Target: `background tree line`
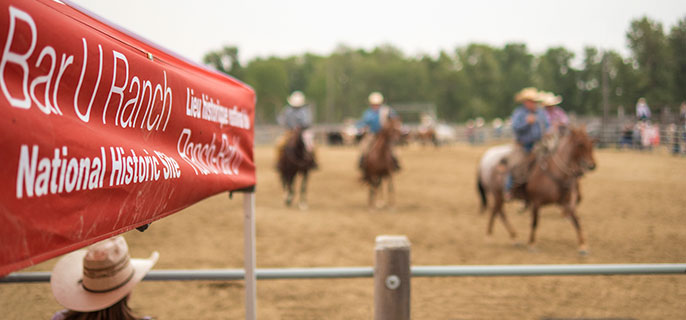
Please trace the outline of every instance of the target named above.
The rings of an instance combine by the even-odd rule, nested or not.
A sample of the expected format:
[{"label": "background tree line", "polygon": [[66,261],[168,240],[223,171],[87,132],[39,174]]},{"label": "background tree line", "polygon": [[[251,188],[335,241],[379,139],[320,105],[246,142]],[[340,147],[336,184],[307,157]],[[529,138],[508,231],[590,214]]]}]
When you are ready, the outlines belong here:
[{"label": "background tree line", "polygon": [[574,67],[575,54],[562,46],[551,48],[539,55],[532,54],[524,43],[509,43],[500,48],[478,43],[456,48],[453,52],[442,52],[437,56],[407,56],[400,50],[390,45],[379,46],[370,51],[340,46],[327,57],[308,53],[289,57],[255,58],[243,66],[240,61],[238,47],[227,47],[205,54],[204,62],[251,85],[257,93],[256,123],[273,123],[291,91],[300,90],[306,94],[308,101],[315,104],[315,117],[317,122],[339,122],[348,117],[358,117],[366,107],[366,98],[371,91],[381,91],[390,105],[394,103],[429,102],[436,105],[439,118],[451,122],[456,122],[479,116],[489,119],[509,116],[514,106],[513,95],[523,87],[533,86],[562,95],[564,99],[562,106],[570,112],[582,115],[603,115],[603,81],[605,81],[611,113],[622,105],[631,115],[638,97],[645,97],[654,113],[665,107],[675,110],[681,102],[686,100],[686,16],[665,32],[662,24],[645,17],[632,21],[626,34],[630,56],[624,57],[616,51],[606,51],[593,47],[584,48],[581,67]]}]

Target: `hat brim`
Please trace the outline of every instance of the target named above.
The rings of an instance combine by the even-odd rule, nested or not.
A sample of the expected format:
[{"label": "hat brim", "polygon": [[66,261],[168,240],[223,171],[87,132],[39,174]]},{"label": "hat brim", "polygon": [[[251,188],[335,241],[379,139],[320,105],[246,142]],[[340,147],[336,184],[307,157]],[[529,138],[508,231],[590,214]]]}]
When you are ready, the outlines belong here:
[{"label": "hat brim", "polygon": [[528,101],[541,102],[541,98],[536,95],[529,94],[525,94],[523,95],[519,95],[515,98],[515,102],[522,103],[520,102]]},{"label": "hat brim", "polygon": [[58,261],[53,270],[50,281],[53,294],[59,304],[70,310],[82,312],[89,312],[104,309],[113,305],[130,293],[135,285],[140,282],[157,261],[159,257],[158,252],[154,251],[148,259],[132,259],[130,260],[134,270],[134,275],[126,284],[114,290],[102,293],[95,293],[85,290],[81,283],[83,276],[83,259],[86,254],[87,250],[79,250],[66,255]]},{"label": "hat brim", "polygon": [[549,100],[545,101],[544,105],[547,107],[548,106],[555,106],[560,104],[563,100],[561,97],[557,96],[553,98],[552,98]]}]

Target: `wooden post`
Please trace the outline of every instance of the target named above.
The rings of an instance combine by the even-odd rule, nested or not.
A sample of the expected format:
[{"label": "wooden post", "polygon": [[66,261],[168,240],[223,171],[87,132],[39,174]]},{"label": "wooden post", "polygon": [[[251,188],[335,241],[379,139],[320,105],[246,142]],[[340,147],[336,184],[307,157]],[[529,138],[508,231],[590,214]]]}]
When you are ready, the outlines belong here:
[{"label": "wooden post", "polygon": [[256,304],[256,279],[255,270],[256,266],[255,251],[255,192],[246,192],[244,195],[244,200],[243,204],[244,210],[244,243],[245,295],[245,320],[255,320],[257,315]]},{"label": "wooden post", "polygon": [[376,238],[375,255],[374,280],[374,320],[410,320],[410,243],[406,236],[393,236],[383,235]]}]

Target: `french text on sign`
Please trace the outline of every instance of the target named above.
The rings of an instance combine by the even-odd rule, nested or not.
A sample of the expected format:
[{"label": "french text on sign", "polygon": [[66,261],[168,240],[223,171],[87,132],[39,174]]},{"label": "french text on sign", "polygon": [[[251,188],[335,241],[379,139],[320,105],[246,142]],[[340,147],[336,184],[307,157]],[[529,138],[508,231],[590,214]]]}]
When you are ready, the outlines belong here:
[{"label": "french text on sign", "polygon": [[[217,141],[217,137],[213,133],[212,138],[209,142],[195,141],[192,138],[192,131],[184,127],[177,143],[177,149],[179,156],[191,166],[196,174],[208,175],[208,173],[230,175],[239,174],[239,168],[243,160],[243,155],[239,150],[240,138],[234,137],[230,140],[228,135],[224,134],[221,135],[221,141]],[[220,143],[219,147],[216,143]]]}]

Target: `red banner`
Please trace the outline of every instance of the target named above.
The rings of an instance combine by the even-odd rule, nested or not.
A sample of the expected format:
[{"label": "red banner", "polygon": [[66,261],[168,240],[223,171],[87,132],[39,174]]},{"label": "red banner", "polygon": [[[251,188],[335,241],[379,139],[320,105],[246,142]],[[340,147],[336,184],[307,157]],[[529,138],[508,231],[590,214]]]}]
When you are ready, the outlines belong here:
[{"label": "red banner", "polygon": [[0,7],[0,92],[0,175],[4,182],[0,187],[0,276],[165,217],[211,195],[224,191],[248,188],[255,185],[255,167],[253,156],[255,91],[240,82],[189,62],[59,1],[3,1]]}]

